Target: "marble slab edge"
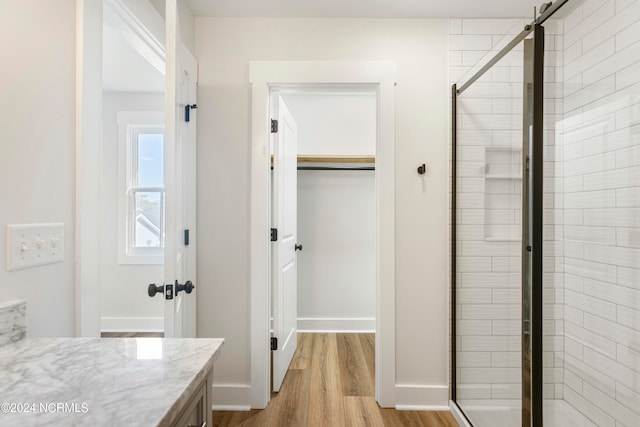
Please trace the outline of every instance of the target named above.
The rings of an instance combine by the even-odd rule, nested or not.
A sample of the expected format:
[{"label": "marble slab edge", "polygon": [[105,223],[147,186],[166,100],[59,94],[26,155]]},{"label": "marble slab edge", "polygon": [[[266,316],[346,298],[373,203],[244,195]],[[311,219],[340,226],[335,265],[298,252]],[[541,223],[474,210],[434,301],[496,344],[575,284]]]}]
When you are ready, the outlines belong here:
[{"label": "marble slab edge", "polygon": [[[224,344],[224,339],[216,338],[207,340],[217,341],[218,347],[203,366],[201,370],[196,374],[192,380],[185,388],[180,396],[168,410],[159,423],[157,427],[170,427],[178,418],[181,414],[181,411],[184,410],[194,392],[196,392],[201,383],[205,380],[207,373],[213,369],[215,360],[219,357],[220,351]],[[208,393],[212,393],[211,389],[206,392]],[[212,408],[207,408],[207,410],[212,410]],[[211,388],[211,384],[208,386]]]}]

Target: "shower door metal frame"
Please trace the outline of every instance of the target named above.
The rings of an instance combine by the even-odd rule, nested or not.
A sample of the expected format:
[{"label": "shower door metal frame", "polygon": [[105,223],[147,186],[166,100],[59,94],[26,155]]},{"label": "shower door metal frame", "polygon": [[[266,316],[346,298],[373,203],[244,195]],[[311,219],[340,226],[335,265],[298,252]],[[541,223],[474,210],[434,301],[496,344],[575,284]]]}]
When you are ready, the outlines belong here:
[{"label": "shower door metal frame", "polygon": [[[523,127],[522,233],[522,321],[522,427],[541,427],[543,423],[543,228],[543,178],[544,130],[543,126],[544,82],[544,28],[541,24],[569,0],[559,0],[533,23],[529,25],[480,70],[458,89],[455,83],[452,87],[452,182],[451,221],[451,400],[469,424],[472,424],[457,404],[456,343],[456,304],[457,194],[457,97],[524,39],[525,43],[523,117]],[[533,39],[526,38],[533,33]]]},{"label": "shower door metal frame", "polygon": [[522,349],[522,427],[542,426],[543,406],[543,234],[543,208],[544,180],[543,174],[544,150],[543,124],[544,82],[544,28],[536,23],[533,38],[524,40],[523,138],[522,153],[523,176],[522,185]]}]

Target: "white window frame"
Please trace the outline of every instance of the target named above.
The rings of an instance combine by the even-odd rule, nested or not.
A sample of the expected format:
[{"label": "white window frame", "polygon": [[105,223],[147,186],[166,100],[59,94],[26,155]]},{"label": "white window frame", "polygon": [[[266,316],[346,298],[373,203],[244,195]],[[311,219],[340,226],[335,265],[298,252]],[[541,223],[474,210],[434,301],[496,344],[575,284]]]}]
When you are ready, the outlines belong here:
[{"label": "white window frame", "polygon": [[164,133],[165,117],[163,111],[122,111],[117,113],[118,135],[118,225],[117,236],[118,247],[117,252],[119,264],[150,264],[159,265],[164,263],[164,247],[151,247],[147,248],[133,247],[134,235],[133,237],[135,216],[132,207],[135,203],[135,192],[162,192],[164,198],[165,187],[144,188],[139,187],[133,182],[137,174],[137,136],[145,131],[154,131],[152,133]]}]

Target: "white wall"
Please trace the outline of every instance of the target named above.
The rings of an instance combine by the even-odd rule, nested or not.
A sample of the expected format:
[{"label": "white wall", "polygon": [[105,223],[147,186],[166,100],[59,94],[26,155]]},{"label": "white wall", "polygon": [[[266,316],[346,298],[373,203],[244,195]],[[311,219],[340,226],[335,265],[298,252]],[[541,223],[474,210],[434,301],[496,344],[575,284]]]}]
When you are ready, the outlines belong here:
[{"label": "white wall", "polygon": [[376,127],[377,103],[375,93],[350,93],[331,92],[324,94],[313,93],[291,94],[283,94],[282,97],[298,124],[298,154],[359,155],[375,155],[376,147]]},{"label": "white wall", "polygon": [[[304,247],[298,254],[298,329],[311,331],[375,331],[376,301],[376,252],[375,171],[311,171],[299,170],[298,175],[298,241]],[[287,94],[282,96],[298,125],[298,154],[363,155],[375,155],[377,102],[375,94]]]},{"label": "white wall", "polygon": [[[397,60],[399,73],[396,94],[396,314],[396,379],[398,386],[409,385],[420,404],[446,405],[448,380],[447,369],[448,348],[447,235],[448,168],[447,131],[447,22],[442,20],[292,19],[230,19],[196,18],[196,55],[199,61],[198,182],[198,281],[200,285],[198,305],[198,331],[201,336],[222,336],[227,340],[215,375],[217,384],[248,385],[250,378],[249,218],[250,111],[249,60]],[[416,172],[417,166],[424,162],[431,164],[430,175],[421,177]]]},{"label": "white wall", "polygon": [[118,187],[118,158],[119,148],[117,115],[118,111],[164,111],[164,94],[117,92],[104,92],[103,97],[103,134],[101,204],[103,208],[101,226],[101,321],[103,330],[146,330],[153,327],[162,331],[164,319],[164,305],[161,296],[150,298],[147,293],[147,287],[150,283],[163,284],[163,265],[128,265],[118,264],[117,253],[117,228],[118,194],[123,190]]},{"label": "white wall", "polygon": [[[74,228],[75,66],[75,2],[71,0],[44,2],[37,0],[11,0],[2,2],[0,14],[0,50],[3,56],[0,78],[0,204],[0,300],[19,298],[27,299],[27,332],[29,336],[72,336],[74,332]],[[61,222],[65,224],[65,260],[61,263],[10,272],[6,272],[6,223]]]},{"label": "white wall", "polygon": [[177,0],[179,25],[181,40],[186,48],[193,53],[195,52],[195,22],[193,13],[185,0]]}]

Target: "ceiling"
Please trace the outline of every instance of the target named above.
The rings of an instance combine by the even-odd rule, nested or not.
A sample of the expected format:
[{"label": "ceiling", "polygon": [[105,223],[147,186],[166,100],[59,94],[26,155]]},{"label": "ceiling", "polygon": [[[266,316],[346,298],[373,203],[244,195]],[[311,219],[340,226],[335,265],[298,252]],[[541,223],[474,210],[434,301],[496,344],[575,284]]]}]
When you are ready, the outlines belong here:
[{"label": "ceiling", "polygon": [[543,0],[378,0],[214,0],[187,0],[195,16],[222,17],[297,17],[320,18],[445,18],[449,17],[468,18],[488,18],[521,17],[532,13],[534,6],[541,6]]}]

